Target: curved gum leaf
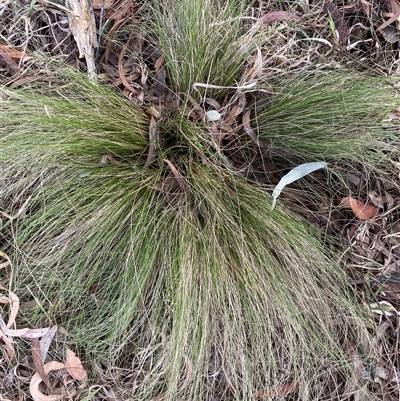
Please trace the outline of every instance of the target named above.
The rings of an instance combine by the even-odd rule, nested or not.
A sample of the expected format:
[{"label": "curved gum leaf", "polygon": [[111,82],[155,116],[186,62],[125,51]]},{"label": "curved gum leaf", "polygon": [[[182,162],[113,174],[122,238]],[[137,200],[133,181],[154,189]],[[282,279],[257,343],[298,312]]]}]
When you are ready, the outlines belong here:
[{"label": "curved gum leaf", "polygon": [[291,170],[290,172],[283,176],[275,188],[272,194],[273,198],[272,209],[275,207],[277,198],[286,185],[290,184],[295,181],[319,169],[326,167],[326,162],[309,162],[311,163],[306,163],[299,165]]}]

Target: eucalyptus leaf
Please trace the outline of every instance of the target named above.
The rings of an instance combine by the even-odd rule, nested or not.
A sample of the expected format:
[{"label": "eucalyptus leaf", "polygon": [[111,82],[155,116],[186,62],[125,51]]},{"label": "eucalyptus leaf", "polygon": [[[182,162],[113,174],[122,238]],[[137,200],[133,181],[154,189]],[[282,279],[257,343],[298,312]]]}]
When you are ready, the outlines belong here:
[{"label": "eucalyptus leaf", "polygon": [[311,162],[309,163],[305,163],[298,166],[294,168],[288,173],[284,176],[281,179],[275,188],[272,194],[273,198],[272,209],[275,207],[277,198],[286,185],[290,184],[299,179],[319,169],[326,167],[326,162]]}]

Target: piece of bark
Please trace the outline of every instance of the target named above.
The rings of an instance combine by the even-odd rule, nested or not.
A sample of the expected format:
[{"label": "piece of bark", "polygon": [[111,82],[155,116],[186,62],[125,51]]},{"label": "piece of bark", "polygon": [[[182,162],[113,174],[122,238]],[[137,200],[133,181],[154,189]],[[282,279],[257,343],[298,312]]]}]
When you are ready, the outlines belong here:
[{"label": "piece of bark", "polygon": [[69,26],[77,44],[79,52],[79,58],[85,58],[89,77],[92,79],[97,79],[94,53],[94,49],[98,46],[96,34],[95,21],[93,10],[93,6],[91,0],[66,0],[65,5],[71,12],[68,14]]}]

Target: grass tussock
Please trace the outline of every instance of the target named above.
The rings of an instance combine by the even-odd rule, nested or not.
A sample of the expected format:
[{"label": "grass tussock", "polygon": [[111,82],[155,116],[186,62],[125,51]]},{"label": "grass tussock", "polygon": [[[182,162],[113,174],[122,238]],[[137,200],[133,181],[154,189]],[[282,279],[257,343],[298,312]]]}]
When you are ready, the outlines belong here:
[{"label": "grass tussock", "polygon": [[[219,2],[211,1],[201,2],[187,1],[175,2],[167,0],[155,3],[153,12],[155,17],[153,22],[144,21],[149,32],[154,32],[156,38],[165,57],[165,62],[172,88],[179,92],[192,92],[192,84],[197,83],[209,84],[219,86],[232,86],[238,78],[241,70],[258,45],[265,42],[268,36],[266,31],[254,29],[249,29],[243,17],[246,10],[246,1],[231,1]],[[226,94],[226,89],[218,92]]]},{"label": "grass tussock", "polygon": [[[104,361],[134,370],[137,386],[125,399],[148,400],[156,397],[168,400],[253,400],[261,397],[284,399],[286,385],[293,385],[293,398],[318,400],[334,388],[339,393],[354,376],[354,355],[363,362],[363,373],[369,372],[369,323],[362,307],[357,306],[344,274],[317,239],[314,231],[285,207],[271,210],[271,196],[264,186],[242,176],[230,158],[233,151],[210,135],[210,123],[189,117],[185,103],[178,109],[164,110],[156,125],[158,137],[154,156],[148,164],[150,118],[145,107],[138,107],[96,83],[86,81],[77,74],[58,71],[51,86],[44,83],[17,91],[0,88],[2,119],[0,127],[1,169],[0,209],[11,216],[20,215],[7,227],[9,250],[14,249],[16,291],[24,302],[35,300],[36,304],[24,317],[32,324],[57,323],[63,326],[81,346],[94,375]],[[376,170],[398,156],[392,127],[380,133],[382,119],[389,106],[386,97],[390,92],[380,79],[353,78],[347,72],[281,81],[267,97],[263,83],[245,95],[252,112],[251,125],[270,157],[294,164],[301,160],[367,164]],[[253,51],[243,18],[244,5],[235,8],[233,3],[182,1],[172,8],[169,0],[155,3],[151,33],[159,37],[159,47],[164,54],[172,92],[190,92],[195,82],[234,87],[241,81],[247,55]],[[252,149],[238,118],[235,145],[237,150]],[[238,95],[226,89],[213,94],[221,103],[225,95]],[[354,391],[367,391],[361,378]],[[25,204],[24,213],[15,213]]]},{"label": "grass tussock", "polygon": [[[145,115],[117,95],[107,91],[107,99],[100,101],[104,89],[90,82],[79,87],[87,93],[87,100],[81,104],[81,95],[67,100],[38,93],[4,91],[4,116],[15,123],[4,125],[1,131],[3,182],[2,204],[16,209],[28,196],[32,196],[23,215],[13,226],[15,243],[20,254],[15,280],[23,300],[36,299],[37,305],[27,317],[31,323],[41,324],[45,318],[63,325],[85,350],[87,359],[99,364],[103,358],[114,362],[129,357],[134,367],[147,371],[133,399],[146,399],[151,394],[164,394],[167,399],[206,399],[219,392],[240,399],[252,399],[256,392],[299,380],[311,381],[333,369],[336,374],[351,376],[349,359],[341,345],[343,337],[358,344],[349,327],[363,328],[363,318],[351,299],[343,272],[329,260],[311,232],[288,211],[271,210],[270,197],[262,188],[229,171],[209,145],[210,141],[198,125],[179,115],[169,120],[168,132],[186,146],[161,148],[159,160],[150,168],[145,168]],[[99,116],[108,116],[108,123],[92,128]],[[80,117],[71,119],[70,109],[80,109]],[[116,110],[125,111],[124,120],[118,121]],[[23,114],[15,121],[16,110]],[[121,123],[124,129],[111,129]],[[104,153],[111,156],[104,163]]]}]

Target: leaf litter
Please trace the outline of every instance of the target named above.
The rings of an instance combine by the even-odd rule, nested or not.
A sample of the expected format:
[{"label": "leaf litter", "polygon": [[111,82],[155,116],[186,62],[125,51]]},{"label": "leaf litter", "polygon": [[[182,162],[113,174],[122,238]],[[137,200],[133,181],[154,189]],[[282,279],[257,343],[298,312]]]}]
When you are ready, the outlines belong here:
[{"label": "leaf litter", "polygon": [[[8,322],[4,323],[4,310],[0,307],[0,350],[5,351],[6,358],[10,366],[14,365],[16,352],[15,348],[18,344],[17,339],[26,339],[31,341],[31,347],[32,367],[34,372],[30,380],[29,387],[30,394],[34,401],[56,401],[65,397],[65,393],[70,395],[77,392],[68,382],[68,375],[74,380],[82,382],[80,386],[80,393],[86,387],[87,373],[82,364],[78,356],[70,349],[66,347],[65,363],[53,360],[44,363],[48,356],[48,352],[52,342],[57,334],[57,326],[42,328],[25,328],[21,329],[15,328],[10,328],[16,326],[20,303],[18,296],[13,292],[0,284],[0,291],[4,291],[9,295],[5,296],[0,296],[0,304],[9,305]],[[10,273],[7,280],[11,285],[12,267],[12,263],[10,258],[4,252],[0,252],[0,257],[7,261],[0,263],[0,269],[10,268]],[[57,384],[48,375],[53,371],[64,371],[63,380]],[[41,389],[41,385],[42,381],[46,387],[46,394]],[[0,374],[0,386],[3,380]],[[55,391],[59,394],[50,394]],[[8,385],[4,387],[7,392]]]}]

